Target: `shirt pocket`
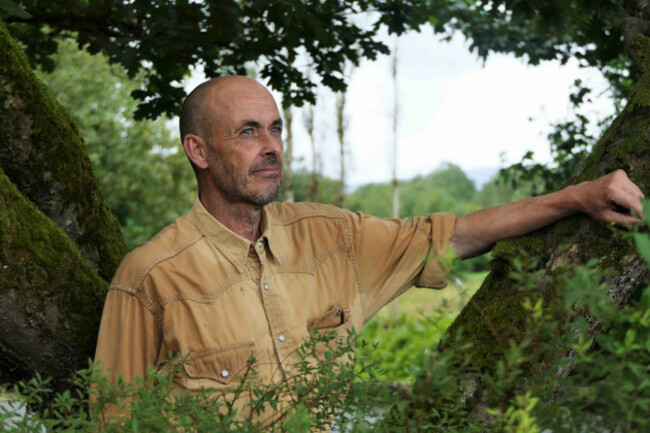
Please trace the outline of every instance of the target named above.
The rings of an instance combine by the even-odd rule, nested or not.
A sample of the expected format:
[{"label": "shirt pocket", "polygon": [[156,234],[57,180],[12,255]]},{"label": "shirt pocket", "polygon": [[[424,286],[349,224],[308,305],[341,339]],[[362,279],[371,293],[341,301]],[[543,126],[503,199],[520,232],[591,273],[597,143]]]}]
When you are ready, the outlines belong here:
[{"label": "shirt pocket", "polygon": [[190,354],[187,361],[183,366],[186,375],[192,379],[209,379],[224,385],[228,385],[233,383],[237,383],[245,376],[252,375],[257,354],[254,341],[248,341],[224,347],[208,349]]}]

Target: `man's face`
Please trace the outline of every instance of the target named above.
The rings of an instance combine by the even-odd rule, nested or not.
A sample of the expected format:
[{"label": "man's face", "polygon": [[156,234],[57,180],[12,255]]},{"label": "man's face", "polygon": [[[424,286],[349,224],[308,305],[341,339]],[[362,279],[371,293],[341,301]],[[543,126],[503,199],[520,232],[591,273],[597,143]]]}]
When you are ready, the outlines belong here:
[{"label": "man's face", "polygon": [[205,140],[208,146],[208,168],[212,184],[227,202],[243,202],[262,206],[273,200],[280,192],[283,168],[282,121],[274,100],[268,91],[251,80],[242,80],[217,91],[211,102],[214,115],[212,123],[208,127],[210,131]]}]

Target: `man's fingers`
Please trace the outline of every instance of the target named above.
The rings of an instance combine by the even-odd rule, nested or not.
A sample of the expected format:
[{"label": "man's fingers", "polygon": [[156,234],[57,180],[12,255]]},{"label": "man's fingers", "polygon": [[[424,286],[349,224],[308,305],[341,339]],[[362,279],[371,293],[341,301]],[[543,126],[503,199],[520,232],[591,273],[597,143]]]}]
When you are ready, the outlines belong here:
[{"label": "man's fingers", "polygon": [[623,214],[612,210],[606,210],[601,216],[601,220],[607,223],[614,223],[618,225],[633,224],[640,222],[638,219],[630,215]]},{"label": "man's fingers", "polygon": [[[611,199],[614,205],[617,205],[625,209],[630,211],[634,211],[636,217],[636,221],[643,219],[643,212],[642,205],[640,199],[636,196],[625,191],[621,191],[613,197]],[[625,215],[625,213],[614,209],[618,213]]]}]

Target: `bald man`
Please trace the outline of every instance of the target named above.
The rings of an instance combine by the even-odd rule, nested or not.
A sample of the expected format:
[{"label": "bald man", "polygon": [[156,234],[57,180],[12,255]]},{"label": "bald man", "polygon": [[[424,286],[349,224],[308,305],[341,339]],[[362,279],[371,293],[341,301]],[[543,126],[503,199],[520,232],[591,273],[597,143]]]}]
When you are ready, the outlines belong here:
[{"label": "bald man", "polygon": [[188,364],[173,378],[179,389],[227,389],[247,369],[249,357],[254,356],[259,381],[271,383],[291,374],[297,350],[311,329],[333,331],[343,336],[352,326],[358,331],[380,308],[412,286],[442,289],[446,283],[445,257],[450,250],[463,259],[488,251],[496,241],[531,231],[580,211],[607,222],[634,223],[639,219],[620,209],[642,213],[640,189],[621,171],[550,194],[484,210],[458,218],[447,212],[407,220],[381,219],[321,204],[271,202],[280,192],[283,168],[282,119],[270,91],[252,79],[236,76],[210,80],[197,87],[186,99],[180,117],[181,141],[197,176],[198,192],[191,211],[125,257],[111,284],[101,323],[96,358],[105,367],[131,381],[137,376],[144,377],[148,366],[159,367],[173,354],[189,355]]}]

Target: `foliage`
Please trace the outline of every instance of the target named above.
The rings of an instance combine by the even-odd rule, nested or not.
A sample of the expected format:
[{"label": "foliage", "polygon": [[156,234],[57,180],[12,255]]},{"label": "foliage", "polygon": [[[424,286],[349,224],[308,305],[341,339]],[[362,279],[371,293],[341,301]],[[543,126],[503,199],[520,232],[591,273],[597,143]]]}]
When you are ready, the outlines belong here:
[{"label": "foliage", "polygon": [[128,78],[126,72],[119,66],[110,66],[103,55],[93,56],[77,49],[71,41],[59,41],[59,51],[52,57],[55,67],[51,73],[40,72],[40,77],[71,114],[83,137],[91,160],[109,206],[119,223],[128,245],[132,248],[147,240],[189,208],[196,187],[194,177],[177,138],[170,131],[166,119],[132,121],[136,104],[128,94],[138,86],[141,80]]},{"label": "foliage", "polygon": [[[315,101],[313,92],[316,83],[293,65],[299,57],[312,65],[312,70],[321,83],[336,91],[345,89],[343,72],[346,62],[357,65],[362,58],[374,59],[380,53],[387,54],[388,48],[377,39],[378,28],[385,25],[391,32],[402,33],[410,23],[427,21],[420,1],[373,0],[353,1],[328,0],[316,2],[301,0],[226,0],[207,0],[202,2],[161,0],[110,1],[101,0],[3,0],[17,7],[0,8],[0,18],[9,23],[13,35],[24,44],[31,62],[51,71],[54,66],[51,56],[58,48],[59,37],[73,38],[91,54],[105,53],[112,63],[122,65],[131,79],[143,73],[143,84],[131,94],[141,101],[135,116],[153,118],[163,113],[176,114],[185,92],[180,84],[193,68],[202,68],[208,77],[245,73],[247,63],[256,62],[261,69],[261,75],[274,89],[283,93],[286,106]],[[355,16],[367,11],[380,11],[371,25],[362,27],[356,23]]]},{"label": "foliage", "polygon": [[357,367],[361,380],[375,380],[405,382],[413,381],[418,375],[426,357],[434,351],[438,341],[446,329],[453,320],[454,316],[440,312],[434,314],[422,316],[411,316],[403,313],[392,320],[370,320],[360,334],[356,349]]}]

